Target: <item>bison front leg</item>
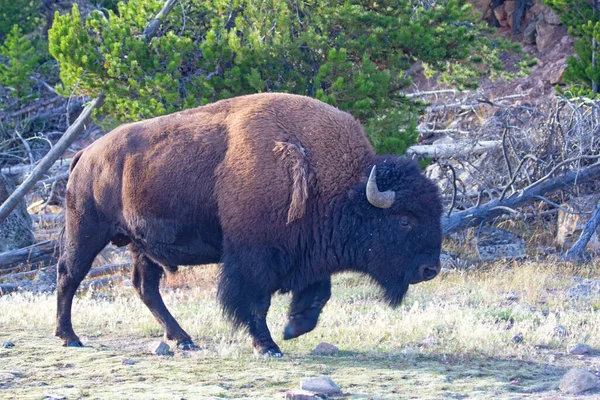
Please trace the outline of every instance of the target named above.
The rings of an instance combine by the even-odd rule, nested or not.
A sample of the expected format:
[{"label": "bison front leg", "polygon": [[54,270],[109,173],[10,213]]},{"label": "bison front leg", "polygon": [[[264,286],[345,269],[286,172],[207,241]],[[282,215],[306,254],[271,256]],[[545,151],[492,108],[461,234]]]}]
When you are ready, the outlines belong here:
[{"label": "bison front leg", "polygon": [[159,290],[160,279],[164,272],[161,266],[142,253],[132,246],[133,264],[132,279],[132,283],[142,300],[165,331],[165,337],[169,340],[175,340],[178,347],[184,350],[193,350],[197,349],[191,338],[180,326],[171,314],[164,303]]},{"label": "bison front leg", "polygon": [[284,332],[284,340],[293,339],[313,330],[317,324],[319,316],[323,308],[331,296],[331,279],[326,279],[312,284],[300,291],[294,291],[289,313],[289,320]]},{"label": "bison front leg", "polygon": [[282,357],[283,353],[272,338],[266,322],[266,318],[270,304],[271,295],[273,291],[269,289],[269,285],[263,281],[259,281],[240,272],[238,264],[225,259],[222,271],[218,291],[218,296],[224,312],[232,321],[235,327],[246,327],[251,336],[255,353],[268,357]]}]

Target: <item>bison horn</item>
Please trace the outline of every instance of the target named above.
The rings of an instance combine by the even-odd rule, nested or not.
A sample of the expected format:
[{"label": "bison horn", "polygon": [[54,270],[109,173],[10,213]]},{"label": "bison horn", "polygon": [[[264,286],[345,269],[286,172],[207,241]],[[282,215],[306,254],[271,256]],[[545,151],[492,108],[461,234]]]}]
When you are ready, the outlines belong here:
[{"label": "bison horn", "polygon": [[377,167],[373,166],[367,184],[366,189],[366,193],[367,199],[369,203],[378,208],[386,209],[391,207],[394,202],[395,198],[395,192],[390,190],[384,192],[380,192],[377,185],[376,180],[376,168]]}]

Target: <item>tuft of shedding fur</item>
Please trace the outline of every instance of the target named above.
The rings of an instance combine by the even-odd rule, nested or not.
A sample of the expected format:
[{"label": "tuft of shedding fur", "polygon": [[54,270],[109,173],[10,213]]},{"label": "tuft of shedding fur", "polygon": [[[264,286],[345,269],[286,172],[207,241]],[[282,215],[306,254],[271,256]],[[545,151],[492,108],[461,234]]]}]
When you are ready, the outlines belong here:
[{"label": "tuft of shedding fur", "polygon": [[277,141],[273,150],[286,164],[292,179],[292,194],[289,209],[287,216],[287,225],[295,220],[304,217],[306,210],[306,203],[308,199],[308,185],[307,178],[308,164],[306,158],[306,151],[302,146],[287,142]]}]

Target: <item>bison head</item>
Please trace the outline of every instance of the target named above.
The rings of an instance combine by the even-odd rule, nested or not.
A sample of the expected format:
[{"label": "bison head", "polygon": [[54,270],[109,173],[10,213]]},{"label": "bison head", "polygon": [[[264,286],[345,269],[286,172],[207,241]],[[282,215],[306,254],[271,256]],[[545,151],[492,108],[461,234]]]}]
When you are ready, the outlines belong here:
[{"label": "bison head", "polygon": [[353,251],[358,264],[356,268],[368,274],[384,288],[386,298],[392,306],[399,305],[408,289],[409,285],[432,279],[439,273],[440,267],[439,259],[442,239],[441,224],[442,207],[437,188],[432,182],[421,174],[416,163],[407,159],[395,157],[379,157],[374,165],[365,175],[369,174],[369,179],[353,188],[349,196],[352,203],[351,212],[355,213],[353,221],[358,223],[351,228],[349,242],[354,243]]}]

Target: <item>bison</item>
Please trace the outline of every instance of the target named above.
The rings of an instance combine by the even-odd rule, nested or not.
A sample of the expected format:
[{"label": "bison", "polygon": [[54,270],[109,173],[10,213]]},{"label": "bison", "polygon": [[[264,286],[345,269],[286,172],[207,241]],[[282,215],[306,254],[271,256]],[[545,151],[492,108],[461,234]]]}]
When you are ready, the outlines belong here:
[{"label": "bison", "polygon": [[243,96],[157,118],[119,126],[77,154],[72,161],[66,196],[66,223],[57,279],[57,334],[67,346],[83,346],[72,328],[71,310],[74,294],[98,253],[110,242],[120,246],[129,245],[133,260],[132,283],[141,298],[165,331],[165,336],[184,349],[196,348],[193,341],[168,311],[159,293],[159,281],[164,273],[175,272],[179,266],[222,262],[217,295],[224,311],[236,327],[245,327],[251,335],[255,351],[266,356],[282,356],[279,346],[273,341],[265,320],[272,296],[276,291],[293,293],[284,339],[295,338],[315,328],[320,313],[331,294],[330,275],[343,271],[355,271],[368,275],[384,289],[384,296],[392,306],[399,305],[410,284],[430,280],[438,274],[442,235],[440,223],[442,208],[436,186],[421,174],[415,162],[395,156],[376,156],[359,122],[349,114],[314,99],[296,95],[272,93]]}]

